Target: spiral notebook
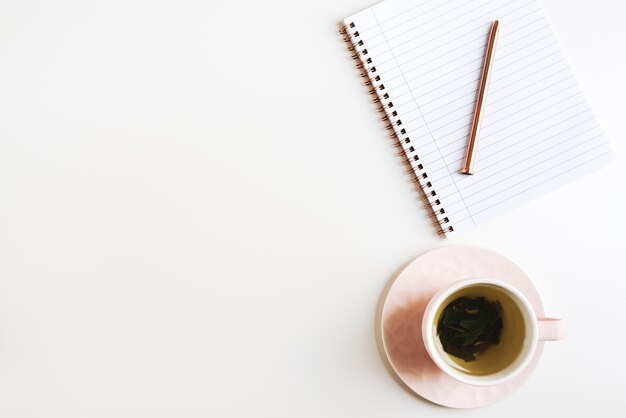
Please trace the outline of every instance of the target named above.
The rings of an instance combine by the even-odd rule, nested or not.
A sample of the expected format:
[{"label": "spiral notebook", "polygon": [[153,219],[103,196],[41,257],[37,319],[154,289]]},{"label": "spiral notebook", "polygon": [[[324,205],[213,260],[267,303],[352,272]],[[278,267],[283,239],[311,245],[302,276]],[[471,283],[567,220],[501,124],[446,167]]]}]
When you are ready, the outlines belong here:
[{"label": "spiral notebook", "polygon": [[[441,234],[449,236],[474,227],[509,209],[582,176],[608,163],[612,156],[610,146],[586,100],[559,46],[540,2],[536,0],[387,0],[343,20],[342,31],[357,64],[384,114],[388,129],[392,132],[426,195]],[[465,155],[487,40],[492,22],[497,19],[501,26],[485,108],[476,161],[476,174],[470,177],[459,172]]]}]

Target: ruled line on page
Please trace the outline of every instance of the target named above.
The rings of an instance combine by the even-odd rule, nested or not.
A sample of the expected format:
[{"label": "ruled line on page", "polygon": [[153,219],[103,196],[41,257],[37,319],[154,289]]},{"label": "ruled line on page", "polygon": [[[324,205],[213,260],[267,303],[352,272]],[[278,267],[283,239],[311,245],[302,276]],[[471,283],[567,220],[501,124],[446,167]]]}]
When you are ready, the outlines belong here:
[{"label": "ruled line on page", "polygon": [[[432,123],[444,116],[448,115],[459,109],[465,108],[468,106],[473,106],[473,101],[466,100],[466,101],[463,105],[458,107],[453,110],[448,110],[446,114],[444,114],[440,117],[429,119],[430,123]],[[501,98],[501,99],[493,101],[490,100],[490,107],[496,109],[494,112],[498,110],[492,104],[507,98],[505,97]],[[500,87],[500,91],[507,87],[518,84],[518,81]],[[463,96],[457,97],[448,103],[460,100],[462,97],[467,99],[468,94]],[[421,116],[426,117],[433,114],[434,112],[431,111],[427,112],[423,112]],[[558,61],[544,68],[547,69],[553,67],[553,66],[561,63],[561,61]],[[547,78],[565,70],[561,69],[552,74],[551,74],[543,78]],[[563,78],[559,79],[558,83],[574,76],[570,75]],[[526,87],[521,87],[517,92],[523,91]],[[409,122],[413,120],[406,120]],[[423,108],[423,105],[419,107]],[[537,81],[533,82],[536,83]],[[443,106],[439,107],[442,108]]]},{"label": "ruled line on page", "polygon": [[[510,164],[496,172],[490,174],[495,177],[498,174],[510,174],[506,177],[500,176],[497,177],[497,181],[491,183],[487,186],[470,193],[468,192],[468,188],[462,188],[463,195],[466,200],[478,194],[488,190],[494,186],[512,178],[517,177],[518,173],[511,173],[511,168],[518,166],[521,164],[525,163],[525,160],[520,160]],[[551,160],[560,158],[562,154],[566,153],[591,142],[603,136],[601,132],[591,138],[585,139],[590,142],[584,143],[579,143],[569,148],[562,150],[560,154],[554,155],[539,161],[535,164],[531,166],[524,166],[523,169],[530,169],[542,164]],[[528,158],[539,157],[544,153],[574,139],[581,138],[582,134],[574,137],[570,137],[551,146],[543,149],[529,156]],[[482,182],[489,181],[492,177],[488,178],[483,178],[478,181],[470,185],[473,186]],[[593,148],[578,155],[579,156],[585,155],[586,152],[596,148]],[[596,126],[586,132],[597,129],[597,126]],[[601,142],[599,146],[604,145]]]},{"label": "ruled line on page", "polygon": [[[420,36],[413,39],[403,39],[396,42],[390,42],[389,47],[397,57],[400,64],[405,65],[416,59],[422,62],[440,58],[438,57],[429,57],[429,53],[434,51],[443,52],[448,55],[458,49],[462,49],[464,45],[471,43],[467,41],[469,36],[473,43],[487,37],[489,26],[489,21],[482,21],[478,27],[468,27],[464,24],[455,29],[462,32],[454,39],[449,39],[455,30],[449,28],[444,24],[440,24],[423,32]],[[528,16],[519,16],[507,21],[507,31],[501,34],[500,40],[505,40],[521,28],[516,28],[516,24]],[[481,28],[485,32],[483,36],[471,36],[470,34]],[[464,52],[478,51],[484,44],[474,48],[465,48]],[[383,65],[392,58],[378,59],[378,65]],[[419,50],[419,55],[404,59],[404,55],[414,53]],[[545,20],[545,16],[541,15],[539,18],[529,24],[533,24],[541,20]],[[454,44],[454,48],[444,48],[446,45]],[[473,20],[470,16],[464,15],[469,21]],[[420,45],[430,47],[427,49],[421,49]],[[371,48],[376,49],[378,45],[372,45]],[[500,15],[499,19],[503,21],[504,17]],[[530,25],[525,24],[521,27],[523,28]],[[495,13],[492,11],[487,15]],[[445,43],[441,44],[442,39]],[[421,37],[426,39],[418,39]]]},{"label": "ruled line on page", "polygon": [[[375,20],[378,20],[375,13],[373,9],[369,9],[372,11],[372,15],[373,15]],[[419,112],[419,106],[418,101],[414,99],[414,100],[418,110]],[[430,127],[429,129],[427,125],[426,124],[426,128],[430,131]],[[408,87],[408,83],[405,78],[405,82],[407,83],[407,87]],[[471,219],[472,217],[470,213],[470,217]],[[472,223],[473,221],[475,225],[475,223],[472,219]],[[462,200],[463,200],[462,196],[461,199]],[[432,137],[432,132],[431,135]],[[392,53],[393,55],[393,52]],[[418,177],[419,179],[419,176]]]},{"label": "ruled line on page", "polygon": [[[506,137],[501,138],[485,147],[481,148],[482,152],[486,148],[490,149],[496,146],[500,145],[500,150],[486,156],[485,159],[502,152],[505,154],[499,158],[498,161],[505,161],[516,158],[516,154],[506,154],[506,151],[511,149],[515,145],[525,144],[528,141],[536,137],[541,133],[547,132],[551,129],[563,123],[581,116],[586,113],[589,114],[589,108],[585,107],[583,110],[566,119],[560,120],[552,125],[550,126],[533,131],[527,136],[520,139],[515,138],[517,134],[528,131],[528,128],[523,128],[513,133]],[[561,130],[557,130],[557,132],[546,139],[551,139],[563,135],[563,132],[570,131],[576,127],[591,120],[595,121],[595,117],[591,117],[580,122],[573,126],[568,126]],[[459,158],[450,164],[460,164],[463,158]],[[479,181],[470,177],[469,177],[464,180],[467,181]],[[510,140],[515,137],[514,141],[512,144]],[[440,170],[435,170],[430,173],[435,173]],[[549,120],[553,118],[546,118],[545,121]],[[537,126],[541,126],[540,122],[538,122]],[[446,185],[439,190],[445,189]],[[572,106],[568,110],[573,108],[576,106]]]},{"label": "ruled line on page", "polygon": [[[608,157],[612,152],[610,149],[603,153],[573,167],[567,170],[549,178],[544,180],[543,183],[553,180],[562,176],[570,172],[580,168],[597,160],[604,157]],[[513,195],[499,201],[494,202],[489,206],[473,213],[477,215],[499,205],[508,200],[512,199],[529,191],[533,189],[536,186],[532,186]],[[458,220],[460,222],[468,218]]]},{"label": "ruled line on page", "polygon": [[[507,148],[504,147],[490,154],[485,155],[481,155],[481,162],[488,161],[492,157],[507,150]],[[537,133],[534,132],[522,139],[516,140],[514,145],[518,145],[526,143],[527,141],[537,137]],[[503,162],[507,162],[507,160],[514,157],[509,155],[498,160],[493,164],[485,166],[481,166],[481,170],[486,169]],[[567,128],[569,131],[590,121],[595,121],[595,117],[592,116]],[[584,111],[549,127],[544,130],[546,131],[559,124],[574,118],[583,113],[588,113],[588,109],[585,109]],[[542,139],[542,141],[546,141],[556,137],[562,135],[562,131],[558,131],[549,137]],[[459,165],[464,158],[461,158],[451,163],[453,165],[459,163]],[[459,180],[459,184],[465,181],[469,181],[469,178]],[[431,171],[431,175],[441,170],[437,169],[438,170]],[[597,128],[598,124],[595,124],[591,129]],[[496,146],[497,144],[491,144]]]}]

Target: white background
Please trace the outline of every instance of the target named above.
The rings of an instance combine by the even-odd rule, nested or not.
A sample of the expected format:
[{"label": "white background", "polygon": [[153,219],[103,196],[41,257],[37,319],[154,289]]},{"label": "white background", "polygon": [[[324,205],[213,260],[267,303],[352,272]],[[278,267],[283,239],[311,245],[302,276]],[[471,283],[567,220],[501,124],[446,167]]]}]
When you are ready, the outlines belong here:
[{"label": "white background", "polygon": [[[626,3],[622,1],[545,0],[546,8],[569,59],[618,155],[609,168],[524,206],[460,238],[447,241],[437,237],[362,84],[337,31],[337,21],[374,3],[370,1],[283,0],[224,2],[194,0],[0,1],[0,417],[369,417],[464,416],[497,417],[617,415],[623,411],[626,367],[624,322],[626,237],[625,76]],[[453,243],[472,243],[499,251],[523,266],[541,291],[549,313],[569,320],[569,340],[547,346],[541,365],[523,388],[499,404],[479,410],[459,411],[434,406],[405,390],[386,369],[375,339],[375,314],[385,287],[405,264],[426,251]]]}]

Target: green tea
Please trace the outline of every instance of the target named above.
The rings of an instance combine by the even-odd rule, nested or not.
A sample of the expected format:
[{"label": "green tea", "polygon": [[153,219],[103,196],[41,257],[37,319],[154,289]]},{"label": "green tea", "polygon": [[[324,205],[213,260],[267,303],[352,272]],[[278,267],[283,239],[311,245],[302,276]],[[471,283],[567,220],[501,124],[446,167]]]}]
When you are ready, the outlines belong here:
[{"label": "green tea", "polygon": [[[461,289],[449,296],[440,306],[436,312],[433,325],[437,336],[436,340],[437,346],[442,356],[450,366],[463,373],[478,376],[490,375],[505,369],[515,362],[522,350],[526,341],[526,328],[523,314],[516,303],[506,291],[496,286],[482,284],[469,286]],[[486,322],[498,334],[485,339],[492,342],[485,348],[476,351],[471,355],[466,352],[461,352],[454,355],[445,352],[437,329],[446,307],[465,302],[464,297],[478,301],[482,297],[481,303],[477,303],[477,314],[479,309],[488,309],[491,316],[498,315],[497,317],[487,318],[492,323]],[[466,340],[471,343],[477,337],[469,332]],[[475,330],[478,332],[487,326],[484,322]],[[493,320],[501,321],[496,329]],[[472,332],[471,325],[467,327]],[[494,310],[497,305],[497,314]],[[482,344],[483,340],[476,342]]]}]

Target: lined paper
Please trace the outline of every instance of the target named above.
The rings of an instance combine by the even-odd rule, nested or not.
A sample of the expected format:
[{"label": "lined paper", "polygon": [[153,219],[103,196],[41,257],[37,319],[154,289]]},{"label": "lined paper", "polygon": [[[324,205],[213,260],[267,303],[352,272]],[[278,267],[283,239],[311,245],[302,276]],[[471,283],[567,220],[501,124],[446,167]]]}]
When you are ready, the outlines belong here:
[{"label": "lined paper", "polygon": [[[402,124],[396,127],[398,135],[411,159],[416,171],[426,172],[428,177],[419,179],[424,186],[429,182],[436,194],[431,200],[439,200],[452,229],[448,234],[454,234],[474,227],[504,211],[542,194],[608,163],[612,157],[611,150],[563,54],[539,0],[387,0],[344,20],[346,24],[354,23],[353,33],[357,31],[396,112]],[[465,155],[487,40],[492,23],[497,18],[501,24],[479,141],[474,176],[459,174]]]}]

